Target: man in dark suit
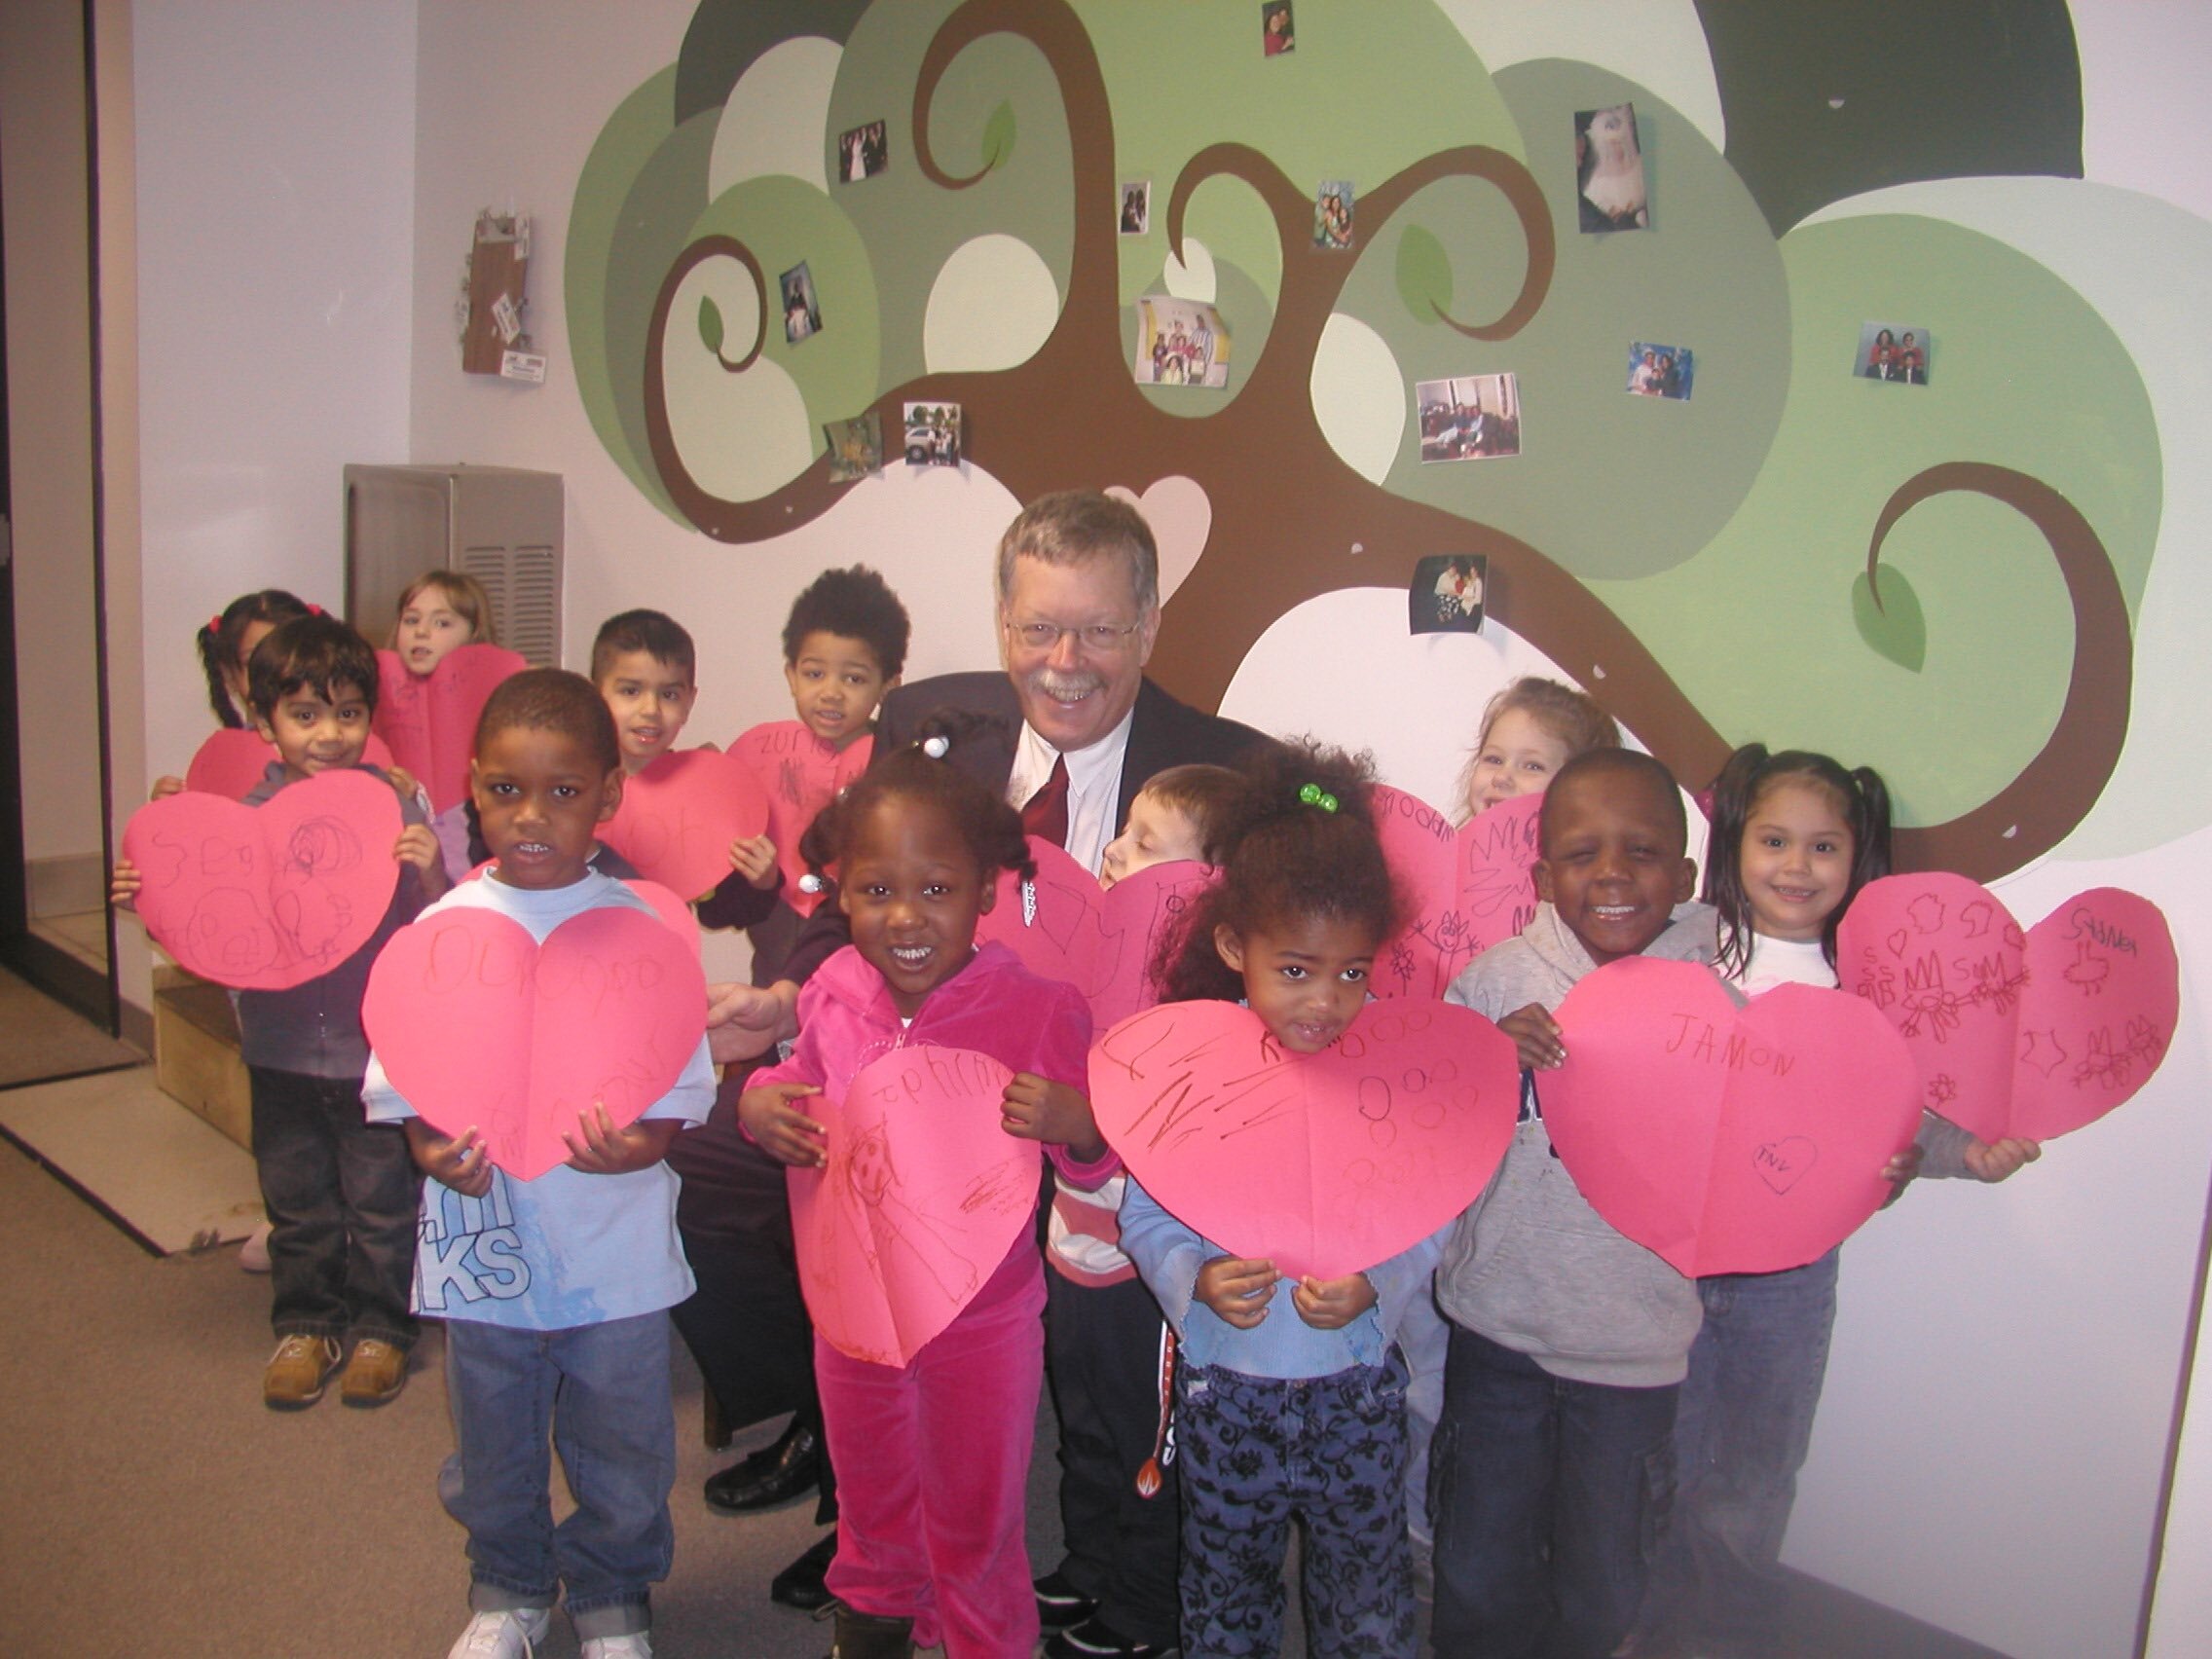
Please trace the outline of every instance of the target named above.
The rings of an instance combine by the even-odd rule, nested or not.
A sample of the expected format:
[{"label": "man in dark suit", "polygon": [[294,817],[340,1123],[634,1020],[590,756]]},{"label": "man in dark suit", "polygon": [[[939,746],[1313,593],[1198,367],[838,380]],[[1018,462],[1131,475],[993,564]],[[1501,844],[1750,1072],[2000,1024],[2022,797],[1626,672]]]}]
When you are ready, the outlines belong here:
[{"label": "man in dark suit", "polygon": [[[1182,704],[1143,675],[1161,625],[1157,546],[1135,507],[1094,491],[1045,496],[1014,520],[997,550],[996,587],[1002,671],[944,675],[895,689],[880,706],[873,752],[878,758],[912,741],[921,722],[941,710],[980,719],[948,758],[1021,808],[1030,832],[1054,840],[1092,872],[1148,778],[1172,765],[1232,762],[1262,740],[1252,729]],[[1068,1476],[1062,1503],[1071,1556],[1039,1583],[1041,1615],[1057,1634],[1046,1652],[1142,1656],[1174,1645],[1176,1499],[1172,1485],[1147,1501],[1130,1490],[1136,1464],[1149,1455],[1159,1416],[1159,1311],[1133,1274],[1077,1290],[1058,1272],[1049,1274],[1051,1361]],[[836,906],[825,905],[792,950],[788,978],[765,990],[719,986],[709,1033],[719,1061],[749,1058],[794,1032],[797,983],[847,940]],[[749,1309],[732,1305],[725,1327],[740,1338]],[[791,1570],[778,1579],[778,1600],[794,1598]],[[826,1570],[831,1539],[808,1554]]]}]

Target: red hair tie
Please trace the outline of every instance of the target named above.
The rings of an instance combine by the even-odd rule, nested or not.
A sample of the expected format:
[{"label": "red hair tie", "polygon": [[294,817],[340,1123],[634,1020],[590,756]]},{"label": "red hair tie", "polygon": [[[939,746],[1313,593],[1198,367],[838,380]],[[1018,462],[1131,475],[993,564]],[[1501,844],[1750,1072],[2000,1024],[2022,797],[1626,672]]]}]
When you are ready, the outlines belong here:
[{"label": "red hair tie", "polygon": [[218,612],[214,614],[206,625],[206,632],[219,635],[222,631],[223,621],[222,613]]},{"label": "red hair tie", "polygon": [[323,608],[311,602],[307,607],[308,613],[313,616],[320,617],[324,615]]}]

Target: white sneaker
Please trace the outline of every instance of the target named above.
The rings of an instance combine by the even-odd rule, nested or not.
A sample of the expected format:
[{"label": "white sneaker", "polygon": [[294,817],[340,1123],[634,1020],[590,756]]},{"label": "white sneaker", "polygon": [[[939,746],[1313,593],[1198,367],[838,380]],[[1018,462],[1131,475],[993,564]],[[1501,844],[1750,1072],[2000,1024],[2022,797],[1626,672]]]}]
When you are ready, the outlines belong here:
[{"label": "white sneaker", "polygon": [[617,1636],[587,1639],[582,1642],[581,1659],[652,1659],[649,1633],[641,1631]]},{"label": "white sneaker", "polygon": [[535,1643],[545,1638],[551,1624],[550,1608],[517,1608],[476,1613],[447,1654],[447,1659],[532,1659]]}]

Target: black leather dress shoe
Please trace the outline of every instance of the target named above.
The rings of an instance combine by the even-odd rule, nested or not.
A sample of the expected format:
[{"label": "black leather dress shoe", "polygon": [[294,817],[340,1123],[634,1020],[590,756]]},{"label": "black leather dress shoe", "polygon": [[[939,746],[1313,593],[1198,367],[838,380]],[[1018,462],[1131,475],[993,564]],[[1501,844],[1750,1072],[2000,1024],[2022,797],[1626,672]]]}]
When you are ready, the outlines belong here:
[{"label": "black leather dress shoe", "polygon": [[833,1600],[826,1585],[826,1573],[835,1554],[837,1534],[833,1529],[771,1580],[770,1599],[777,1604],[807,1611],[816,1611]]},{"label": "black leather dress shoe", "polygon": [[779,1505],[814,1488],[820,1480],[823,1463],[819,1432],[808,1426],[788,1431],[777,1443],[706,1479],[703,1491],[706,1504],[719,1512],[735,1514],[752,1512]]}]

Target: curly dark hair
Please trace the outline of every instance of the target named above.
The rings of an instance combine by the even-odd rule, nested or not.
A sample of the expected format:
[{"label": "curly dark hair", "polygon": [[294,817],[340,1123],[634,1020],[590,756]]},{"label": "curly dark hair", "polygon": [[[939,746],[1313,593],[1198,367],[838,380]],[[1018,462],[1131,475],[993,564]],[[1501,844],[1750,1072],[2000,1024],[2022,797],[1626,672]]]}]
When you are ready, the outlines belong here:
[{"label": "curly dark hair", "polygon": [[866,771],[821,811],[800,837],[798,853],[816,875],[844,862],[857,828],[879,803],[894,798],[906,806],[939,809],[954,825],[988,882],[1001,869],[1014,870],[1028,881],[1036,872],[1018,812],[985,785],[926,746],[941,738],[948,756],[964,742],[973,741],[986,721],[942,711],[921,721],[917,742],[874,755]]},{"label": "curly dark hair", "polygon": [[238,664],[239,649],[247,628],[258,621],[276,626],[288,621],[316,613],[315,608],[286,590],[265,589],[241,595],[196,632],[195,643],[207,682],[210,705],[218,720],[227,728],[240,728],[244,722],[229,691],[224,670]]},{"label": "curly dark hair", "polygon": [[795,665],[801,645],[810,634],[821,632],[864,643],[874,655],[877,667],[887,681],[902,675],[910,634],[909,617],[902,602],[880,574],[868,567],[857,565],[850,568],[826,570],[794,600],[781,638],[786,665]]},{"label": "curly dark hair", "polygon": [[1853,836],[1853,859],[1843,902],[1824,920],[1822,941],[1828,965],[1835,966],[1837,926],[1850,903],[1867,883],[1891,872],[1891,802],[1885,782],[1871,767],[1848,770],[1826,755],[1801,751],[1768,752],[1763,745],[1749,744],[1734,752],[1713,787],[1713,808],[1702,898],[1716,908],[1719,944],[1715,968],[1725,976],[1740,976],[1748,965],[1753,932],[1751,901],[1742,881],[1741,851],[1750,817],[1762,793],[1779,782],[1804,782],[1829,791]]},{"label": "curly dark hair", "polygon": [[1374,780],[1372,758],[1302,740],[1265,744],[1241,763],[1242,787],[1209,826],[1221,858],[1222,879],[1193,903],[1181,926],[1166,936],[1151,967],[1164,1001],[1237,1000],[1245,993],[1241,977],[1223,961],[1215,944],[1216,929],[1225,926],[1241,938],[1313,918],[1355,922],[1371,928],[1378,945],[1394,933],[1407,910],[1377,839],[1370,790]]}]

